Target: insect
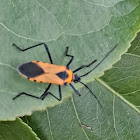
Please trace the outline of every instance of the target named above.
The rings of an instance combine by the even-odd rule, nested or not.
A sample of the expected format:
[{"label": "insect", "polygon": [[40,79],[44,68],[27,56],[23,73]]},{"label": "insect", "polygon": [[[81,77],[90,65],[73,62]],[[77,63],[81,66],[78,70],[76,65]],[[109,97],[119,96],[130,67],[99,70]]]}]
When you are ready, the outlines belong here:
[{"label": "insect", "polygon": [[82,123],[79,123],[80,126],[86,128],[88,130],[93,131],[93,128],[92,127]]},{"label": "insect", "polygon": [[[13,98],[13,100],[14,100],[20,96],[23,95],[30,96],[30,97],[42,100],[44,100],[47,95],[49,94],[59,101],[63,100],[62,99],[61,88],[62,85],[70,85],[77,95],[81,96],[78,90],[76,90],[74,86],[71,84],[72,82],[76,83],[80,83],[84,85],[92,94],[95,98],[101,107],[102,109],[102,106],[97,98],[94,94],[89,88],[88,86],[81,81],[81,77],[83,77],[89,74],[90,73],[103,62],[108,55],[118,46],[116,45],[110,50],[101,61],[88,72],[80,76],[79,77],[76,73],[75,75],[73,74],[84,68],[89,67],[97,61],[98,60],[94,60],[89,64],[80,66],[80,67],[73,71],[69,68],[70,65],[74,59],[74,57],[73,55],[69,55],[68,52],[69,47],[66,47],[65,56],[71,57],[71,58],[67,65],[65,66],[54,65],[50,54],[49,49],[45,43],[41,43],[27,48],[26,49],[22,49],[16,45],[14,43],[13,46],[14,46],[19,50],[23,52],[28,50],[42,45],[42,46],[44,45],[50,61],[50,63],[46,63],[41,61],[33,61],[26,63],[23,64],[18,67],[18,69],[21,75],[31,81],[37,82],[48,83],[50,84],[48,86],[42,95],[40,97],[36,96],[23,92],[20,93]],[[48,91],[52,84],[54,84],[58,85],[59,95],[59,97],[57,97],[50,92],[48,92]]]}]

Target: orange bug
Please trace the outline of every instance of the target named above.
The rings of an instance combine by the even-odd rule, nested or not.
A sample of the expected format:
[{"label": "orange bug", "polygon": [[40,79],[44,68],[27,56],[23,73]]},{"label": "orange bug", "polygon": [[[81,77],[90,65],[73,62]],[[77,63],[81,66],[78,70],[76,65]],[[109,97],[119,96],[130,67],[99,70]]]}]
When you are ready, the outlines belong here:
[{"label": "orange bug", "polygon": [[[18,69],[21,75],[23,75],[23,76],[31,81],[46,83],[50,83],[49,84],[47,88],[43,94],[39,97],[23,92],[20,93],[13,98],[13,100],[22,95],[24,95],[32,97],[38,99],[44,100],[45,97],[49,94],[53,96],[55,98],[60,101],[62,100],[61,87],[61,85],[67,85],[69,84],[77,94],[77,95],[81,96],[79,92],[74,87],[71,83],[72,82],[76,83],[80,83],[84,85],[93,95],[98,102],[102,109],[104,109],[103,108],[99,101],[92,91],[89,89],[87,85],[82,82],[81,81],[81,77],[83,77],[87,75],[91,72],[104,61],[107,56],[118,46],[116,45],[110,50],[101,61],[88,72],[83,75],[79,76],[76,73],[74,76],[74,73],[86,67],[90,67],[91,65],[97,61],[97,60],[92,61],[91,63],[87,65],[83,65],[73,71],[70,68],[69,70],[69,65],[71,64],[74,59],[74,56],[68,54],[68,51],[69,47],[66,47],[66,50],[65,55],[71,58],[67,65],[65,66],[54,65],[48,48],[46,44],[45,43],[41,43],[27,48],[26,49],[22,49],[16,45],[14,43],[13,46],[14,46],[19,50],[23,52],[38,46],[43,45],[44,45],[45,48],[51,63],[47,63],[40,61],[34,61],[23,64],[18,67]],[[54,95],[48,91],[52,84],[57,84],[59,89],[59,98]]]}]

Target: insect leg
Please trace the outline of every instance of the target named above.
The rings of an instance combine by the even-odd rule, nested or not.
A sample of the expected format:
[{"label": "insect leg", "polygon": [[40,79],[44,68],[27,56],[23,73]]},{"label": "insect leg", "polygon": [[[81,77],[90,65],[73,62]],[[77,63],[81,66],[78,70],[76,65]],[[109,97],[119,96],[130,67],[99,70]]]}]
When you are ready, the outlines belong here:
[{"label": "insect leg", "polygon": [[66,66],[68,69],[69,67],[69,66],[72,62],[74,60],[74,56],[67,54],[68,52],[69,47],[66,47],[66,50],[65,55],[69,57],[71,57],[71,58],[67,65]]},{"label": "insect leg", "polygon": [[49,85],[43,94],[39,97],[29,94],[28,94],[24,92],[20,93],[13,98],[13,100],[14,100],[19,97],[19,96],[24,95],[38,99],[43,100],[44,100],[47,95],[49,94],[53,96],[55,98],[60,101],[62,100],[61,88],[59,84],[59,98],[56,97],[56,96],[49,92],[47,92],[49,89],[51,85],[50,83]]},{"label": "insect leg", "polygon": [[50,83],[49,85],[43,94],[39,97],[29,94],[24,92],[20,93],[13,98],[13,100],[14,100],[20,96],[23,95],[29,96],[34,98],[43,100],[47,95],[48,94],[47,90],[48,91],[51,85]]},{"label": "insect leg", "polygon": [[23,51],[25,51],[33,48],[41,45],[44,45],[45,48],[49,57],[49,59],[51,63],[52,64],[53,64],[50,52],[49,51],[48,46],[44,43],[40,43],[38,44],[24,49],[22,49],[15,44],[12,45],[15,46],[18,50]]},{"label": "insect leg", "polygon": [[14,100],[20,96],[23,95],[29,96],[34,98],[41,99],[39,97],[29,94],[23,92],[21,93],[20,93],[13,98],[13,100]]},{"label": "insect leg", "polygon": [[54,95],[53,94],[49,92],[49,94],[53,96],[53,97],[59,101],[63,100],[62,99],[61,88],[59,84],[58,88],[59,86],[59,98]]},{"label": "insect leg", "polygon": [[69,84],[76,93],[77,95],[81,96],[81,95],[78,91],[78,89],[77,91],[71,83]]},{"label": "insect leg", "polygon": [[95,60],[90,63],[91,64],[81,66],[72,72],[74,73],[86,67],[89,67],[97,61],[98,60]]}]

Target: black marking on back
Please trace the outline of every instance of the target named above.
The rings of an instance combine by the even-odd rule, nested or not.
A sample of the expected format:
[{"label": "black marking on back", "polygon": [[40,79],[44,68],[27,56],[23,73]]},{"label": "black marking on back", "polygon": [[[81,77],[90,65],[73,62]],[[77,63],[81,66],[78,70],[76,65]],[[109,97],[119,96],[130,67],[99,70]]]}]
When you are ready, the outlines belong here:
[{"label": "black marking on back", "polygon": [[68,77],[68,75],[66,71],[64,71],[59,73],[55,74],[58,76],[63,80],[66,80]]},{"label": "black marking on back", "polygon": [[28,78],[32,78],[40,75],[44,73],[44,70],[37,65],[37,64],[30,62],[28,63],[27,63],[20,65],[18,69],[20,72],[22,74],[28,77]]}]

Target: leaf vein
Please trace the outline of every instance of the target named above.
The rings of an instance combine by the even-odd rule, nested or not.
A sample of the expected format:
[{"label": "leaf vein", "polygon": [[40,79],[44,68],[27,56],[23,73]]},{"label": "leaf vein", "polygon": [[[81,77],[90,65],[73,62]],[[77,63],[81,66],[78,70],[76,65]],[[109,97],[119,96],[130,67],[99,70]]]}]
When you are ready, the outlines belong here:
[{"label": "leaf vein", "polygon": [[[73,97],[71,97],[72,104],[76,115],[77,119],[81,125],[81,122],[78,115],[74,102]],[[86,133],[82,127],[81,128],[87,139],[88,140],[89,140],[89,139]]]}]

